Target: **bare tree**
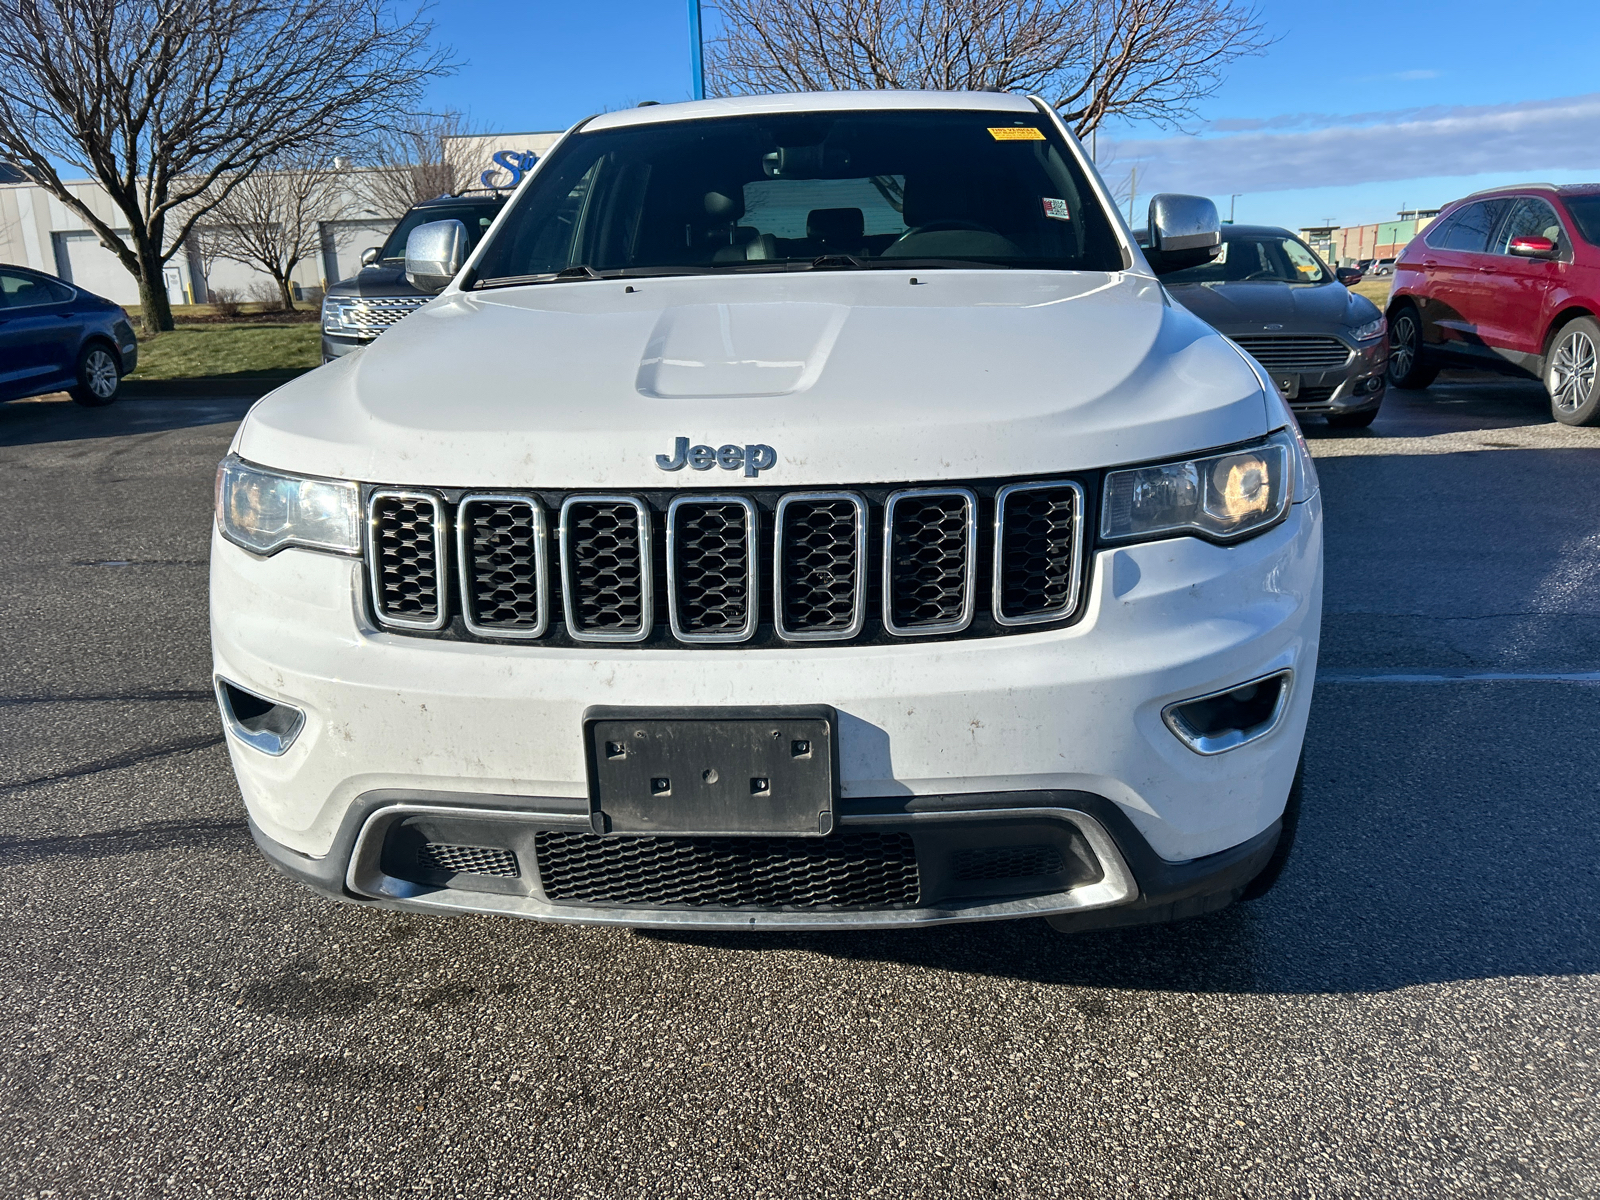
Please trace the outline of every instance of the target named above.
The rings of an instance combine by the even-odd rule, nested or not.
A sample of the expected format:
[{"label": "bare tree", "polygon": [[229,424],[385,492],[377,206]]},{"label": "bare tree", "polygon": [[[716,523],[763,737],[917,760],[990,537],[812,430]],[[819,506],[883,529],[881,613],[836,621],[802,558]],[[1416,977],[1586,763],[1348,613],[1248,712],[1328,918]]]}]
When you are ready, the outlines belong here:
[{"label": "bare tree", "polygon": [[218,181],[225,194],[207,209],[202,223],[193,228],[201,257],[223,258],[259,269],[271,277],[276,286],[276,298],[285,311],[294,310],[292,275],[297,266],[320,251],[321,232],[319,221],[340,216],[346,189],[342,174],[333,169],[331,155],[314,148],[289,151],[268,162],[233,186],[226,176]]},{"label": "bare tree", "polygon": [[719,0],[720,32],[707,46],[707,81],[717,93],[870,89],[1003,90],[1042,95],[1082,137],[1112,116],[1172,125],[1193,114],[1196,103],[1219,87],[1225,65],[1269,46],[1258,10],[1227,0]]},{"label": "bare tree", "polygon": [[[350,143],[413,108],[424,82],[451,69],[447,52],[429,47],[432,26],[419,12],[397,13],[391,0],[0,0],[0,152],[85,222],[138,280],[144,329],[151,332],[173,327],[161,269],[206,210],[202,195],[218,203],[268,159],[307,141]],[[85,172],[109,193],[119,215],[108,221],[64,184],[57,164],[69,164]]]},{"label": "bare tree", "polygon": [[370,169],[364,173],[363,187],[374,207],[385,216],[400,217],[414,204],[475,185],[476,151],[460,141],[475,133],[462,113],[452,110],[439,113],[413,113],[373,131],[361,154]]}]

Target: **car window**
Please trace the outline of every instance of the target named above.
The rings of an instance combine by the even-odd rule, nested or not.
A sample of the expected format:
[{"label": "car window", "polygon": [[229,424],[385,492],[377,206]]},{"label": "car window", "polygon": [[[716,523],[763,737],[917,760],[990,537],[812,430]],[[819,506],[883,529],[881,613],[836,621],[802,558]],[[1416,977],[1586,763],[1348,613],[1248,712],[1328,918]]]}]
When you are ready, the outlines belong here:
[{"label": "car window", "polygon": [[56,282],[26,275],[0,272],[0,308],[13,309],[59,303],[71,299],[73,294],[70,288]]},{"label": "car window", "polygon": [[1329,276],[1322,264],[1312,251],[1296,239],[1286,236],[1232,236],[1225,234],[1226,238],[1216,258],[1207,263],[1165,275],[1162,281],[1167,284],[1254,282],[1314,284],[1327,281]]},{"label": "car window", "polygon": [[1564,202],[1569,214],[1573,219],[1583,239],[1593,245],[1600,246],[1600,194],[1590,194],[1564,197]]},{"label": "car window", "polygon": [[1512,241],[1522,237],[1543,237],[1555,243],[1559,249],[1564,248],[1564,230],[1553,208],[1542,199],[1525,198],[1519,201],[1495,237],[1494,247],[1495,253],[1506,254]]},{"label": "car window", "polygon": [[384,260],[399,261],[404,259],[406,242],[411,232],[422,224],[451,219],[461,221],[467,230],[469,249],[476,246],[493,221],[498,211],[478,205],[457,207],[435,206],[424,209],[415,209],[407,213],[392,231],[384,244],[381,255]]},{"label": "car window", "polygon": [[1490,236],[1510,205],[1510,200],[1492,200],[1473,203],[1461,209],[1442,232],[1439,239],[1429,236],[1426,243],[1437,249],[1482,253],[1487,251]]},{"label": "car window", "polygon": [[779,270],[829,257],[868,266],[876,259],[1052,269],[1109,271],[1123,268],[1122,251],[1085,175],[1051,123],[1039,116],[985,111],[863,111],[759,115],[621,127],[571,135],[543,162],[477,263],[478,287],[542,276],[581,266],[597,271]]}]

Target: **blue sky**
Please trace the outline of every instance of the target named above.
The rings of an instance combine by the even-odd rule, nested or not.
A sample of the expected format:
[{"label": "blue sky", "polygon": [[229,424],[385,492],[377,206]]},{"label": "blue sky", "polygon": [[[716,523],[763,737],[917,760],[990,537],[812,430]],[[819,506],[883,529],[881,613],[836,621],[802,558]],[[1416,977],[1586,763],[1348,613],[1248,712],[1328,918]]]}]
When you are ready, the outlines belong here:
[{"label": "blue sky", "polygon": [[[1105,130],[1099,140],[1103,173],[1123,193],[1136,166],[1140,198],[1152,189],[1198,191],[1214,196],[1225,213],[1235,191],[1238,220],[1294,226],[1324,221],[1351,224],[1390,217],[1401,207],[1434,207],[1476,188],[1531,178],[1561,182],[1600,178],[1600,10],[1569,3],[1403,5],[1391,0],[1350,0],[1327,6],[1267,0],[1260,7],[1276,43],[1263,57],[1234,64],[1223,87],[1181,131],[1141,125]],[[590,113],[653,100],[687,99],[690,87],[685,0],[613,0],[582,5],[535,0],[440,0],[432,12],[440,35],[466,64],[458,75],[435,84],[429,105],[465,109],[484,130],[558,129]]]}]

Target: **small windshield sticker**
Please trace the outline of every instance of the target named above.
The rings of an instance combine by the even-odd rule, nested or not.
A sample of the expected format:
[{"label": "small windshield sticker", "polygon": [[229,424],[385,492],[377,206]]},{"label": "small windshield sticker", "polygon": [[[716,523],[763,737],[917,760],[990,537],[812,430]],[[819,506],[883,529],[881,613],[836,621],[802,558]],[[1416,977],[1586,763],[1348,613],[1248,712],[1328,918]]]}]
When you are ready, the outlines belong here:
[{"label": "small windshield sticker", "polygon": [[1037,127],[991,127],[987,130],[995,141],[1040,141],[1045,140],[1044,134]]},{"label": "small windshield sticker", "polygon": [[1042,201],[1045,216],[1050,219],[1065,221],[1071,221],[1071,216],[1067,203],[1063,199],[1044,197]]}]

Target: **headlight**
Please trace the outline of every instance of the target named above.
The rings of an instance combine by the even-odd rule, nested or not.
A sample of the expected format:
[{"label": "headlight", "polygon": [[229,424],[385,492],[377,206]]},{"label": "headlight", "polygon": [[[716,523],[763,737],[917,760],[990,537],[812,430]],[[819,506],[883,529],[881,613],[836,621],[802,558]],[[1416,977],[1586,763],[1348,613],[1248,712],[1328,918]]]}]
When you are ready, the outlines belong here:
[{"label": "headlight", "polygon": [[1351,330],[1351,336],[1357,341],[1365,341],[1383,336],[1387,330],[1386,317],[1380,316],[1375,320],[1362,325]]},{"label": "headlight", "polygon": [[360,323],[357,318],[364,313],[364,302],[358,297],[329,296],[324,298],[322,305],[322,328],[325,333],[349,337],[370,338],[374,333],[365,323]]},{"label": "headlight", "polygon": [[1266,529],[1281,518],[1294,496],[1290,473],[1293,436],[1287,429],[1278,431],[1258,445],[1177,462],[1110,472],[1106,477],[1101,532],[1105,539],[1120,540],[1193,532],[1217,540],[1232,541]]},{"label": "headlight", "polygon": [[291,545],[354,555],[360,552],[359,494],[355,483],[305,478],[257,468],[231,455],[218,466],[215,493],[216,519],[224,538],[263,556]]}]

